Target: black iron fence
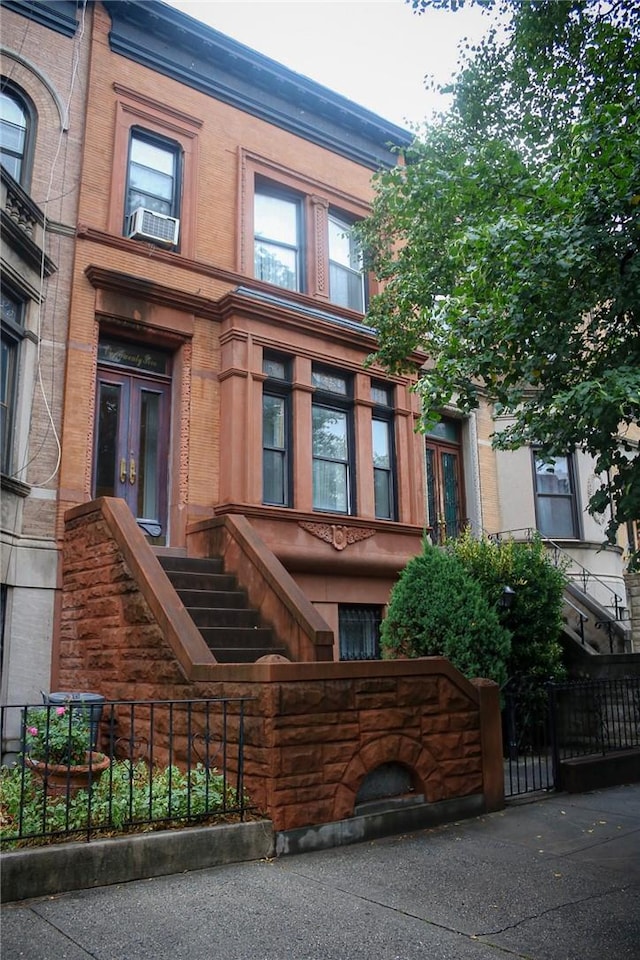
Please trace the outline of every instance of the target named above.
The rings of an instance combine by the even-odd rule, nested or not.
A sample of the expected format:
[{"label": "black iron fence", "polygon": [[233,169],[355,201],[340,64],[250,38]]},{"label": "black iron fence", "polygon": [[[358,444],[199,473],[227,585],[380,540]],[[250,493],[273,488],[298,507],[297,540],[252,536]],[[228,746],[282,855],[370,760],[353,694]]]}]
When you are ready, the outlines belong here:
[{"label": "black iron fence", "polygon": [[[82,699],[42,704],[1,706],[0,711],[4,763],[0,769],[0,840],[3,847],[70,838],[84,839],[180,824],[244,818],[250,806],[244,792],[244,742],[246,698],[223,698],[170,701],[105,701],[88,705]],[[5,752],[13,744],[13,752]]]},{"label": "black iron fence", "polygon": [[505,753],[505,796],[512,797],[535,791],[553,789],[558,781],[559,764],[564,760],[588,756],[603,755],[640,747],[640,676],[615,679],[551,682],[545,683],[528,678],[512,681],[503,689],[503,737]]}]

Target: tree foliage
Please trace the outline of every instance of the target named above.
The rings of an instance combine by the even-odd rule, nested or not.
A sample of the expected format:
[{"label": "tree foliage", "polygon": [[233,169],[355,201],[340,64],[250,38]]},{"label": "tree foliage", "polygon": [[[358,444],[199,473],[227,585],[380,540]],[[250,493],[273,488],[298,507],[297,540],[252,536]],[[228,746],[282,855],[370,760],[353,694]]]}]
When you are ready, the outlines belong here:
[{"label": "tree foliage", "polygon": [[399,657],[445,656],[467,677],[486,677],[503,685],[507,678],[506,664],[510,649],[510,635],[502,625],[496,609],[486,599],[479,583],[470,576],[456,557],[444,550],[425,543],[423,553],[411,559],[402,572],[392,591],[387,614],[381,626],[381,649],[384,658]]},{"label": "tree foliage", "polygon": [[559,641],[562,625],[563,593],[566,579],[562,570],[555,565],[540,538],[527,542],[517,542],[511,539],[496,543],[488,538],[476,539],[468,531],[460,538],[448,543],[447,548],[462,565],[466,571],[481,587],[486,600],[495,608],[499,606],[504,586],[514,590],[511,606],[502,613],[501,622],[511,633],[511,648],[506,665],[509,678],[528,677],[542,681],[563,676],[565,672],[562,660],[562,648]]},{"label": "tree foliage", "polygon": [[[578,447],[594,457],[601,484],[590,501],[590,511],[600,513],[611,506],[613,517],[606,534],[613,540],[618,524],[640,516],[640,462],[636,445],[640,413],[640,7],[634,2],[587,0],[477,0],[492,14],[502,14],[481,44],[467,53],[453,82],[453,108],[420,133],[399,167],[378,173],[372,215],[361,231],[372,269],[386,286],[372,301],[368,319],[379,331],[378,361],[391,371],[406,369],[417,349],[429,357],[418,383],[427,424],[452,400],[467,413],[484,398],[511,424],[494,436],[494,444],[505,449],[536,443],[551,457]],[[414,8],[461,8],[465,0],[412,0]]]}]

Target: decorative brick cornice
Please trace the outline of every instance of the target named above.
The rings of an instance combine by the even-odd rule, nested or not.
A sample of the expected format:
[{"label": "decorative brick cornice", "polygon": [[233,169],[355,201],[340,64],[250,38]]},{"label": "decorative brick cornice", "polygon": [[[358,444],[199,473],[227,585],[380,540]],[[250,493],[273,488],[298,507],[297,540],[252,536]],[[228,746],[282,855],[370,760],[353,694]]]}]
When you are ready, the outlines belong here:
[{"label": "decorative brick cornice", "polygon": [[371,528],[355,527],[337,524],[299,521],[299,526],[316,537],[330,544],[335,549],[340,551],[355,543],[369,538],[375,535],[376,530]]}]

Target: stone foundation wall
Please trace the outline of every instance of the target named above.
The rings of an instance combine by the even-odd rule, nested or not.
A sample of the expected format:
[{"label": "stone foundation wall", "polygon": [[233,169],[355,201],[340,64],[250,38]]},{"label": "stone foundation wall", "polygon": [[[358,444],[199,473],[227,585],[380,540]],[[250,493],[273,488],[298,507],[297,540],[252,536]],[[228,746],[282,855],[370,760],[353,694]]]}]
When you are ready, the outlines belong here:
[{"label": "stone foundation wall", "polygon": [[[161,616],[154,612],[133,572],[134,557],[118,544],[100,509],[73,511],[64,544],[62,621],[59,642],[58,690],[98,692],[108,700],[172,699],[246,697],[244,728],[244,773],[246,790],[254,803],[271,818],[276,831],[335,821],[353,815],[358,791],[366,776],[382,764],[399,763],[409,771],[414,794],[423,794],[428,803],[482,793],[486,810],[503,806],[502,754],[498,687],[489,681],[468,682],[443,657],[417,660],[306,663],[196,664],[193,670],[183,668],[164,632]],[[231,712],[227,738],[232,743],[238,739],[237,706]],[[160,759],[163,743],[156,743],[153,756]],[[187,730],[174,729],[180,743]],[[230,759],[228,773],[235,773]]]}]

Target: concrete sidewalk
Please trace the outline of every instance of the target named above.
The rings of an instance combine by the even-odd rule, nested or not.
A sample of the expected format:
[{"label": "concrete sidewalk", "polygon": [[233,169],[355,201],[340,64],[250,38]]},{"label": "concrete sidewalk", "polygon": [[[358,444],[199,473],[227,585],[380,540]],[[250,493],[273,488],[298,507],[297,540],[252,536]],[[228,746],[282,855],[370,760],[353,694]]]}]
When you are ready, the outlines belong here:
[{"label": "concrete sidewalk", "polygon": [[2,908],[2,960],[329,960],[504,960],[505,956],[534,960],[637,960],[640,956],[640,784],[579,795],[554,795],[538,801],[510,806],[501,812],[406,835],[312,853],[217,867],[190,873],[83,891]]}]

